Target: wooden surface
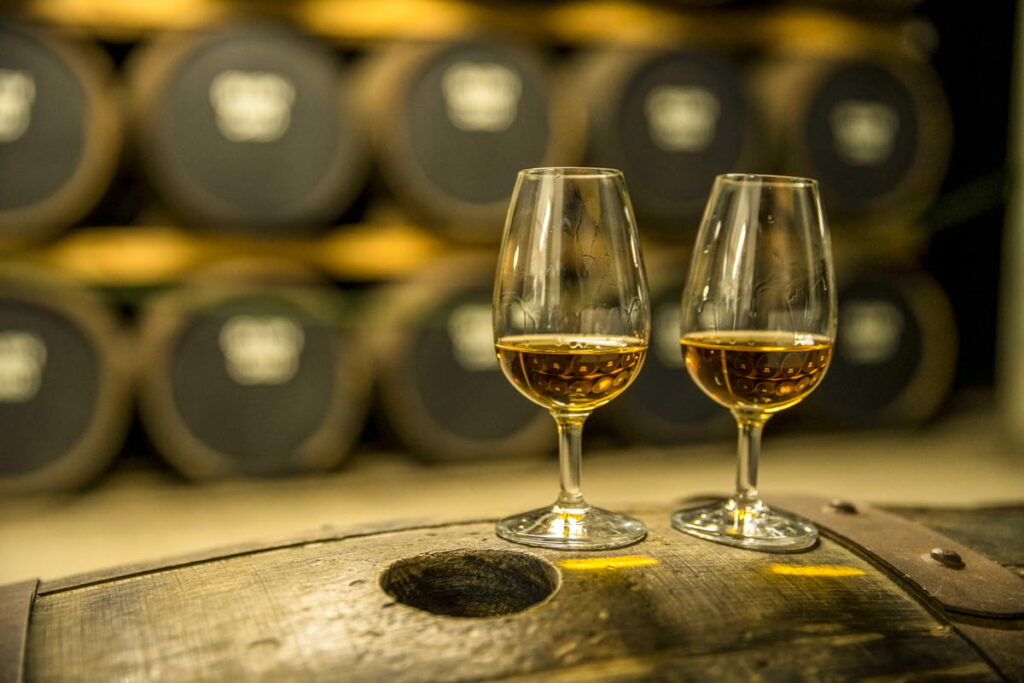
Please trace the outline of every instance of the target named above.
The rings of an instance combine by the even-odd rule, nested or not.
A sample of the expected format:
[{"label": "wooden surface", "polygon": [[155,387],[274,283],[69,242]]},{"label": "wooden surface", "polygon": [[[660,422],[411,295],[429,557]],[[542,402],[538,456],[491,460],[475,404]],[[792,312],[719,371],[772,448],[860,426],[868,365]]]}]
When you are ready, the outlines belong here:
[{"label": "wooden surface", "polygon": [[[730,5],[720,0],[660,5],[626,0],[578,0],[553,4],[504,2],[476,3],[463,0],[309,0],[299,3],[282,3],[271,0],[248,0],[244,11],[261,18],[288,18],[306,30],[343,42],[369,42],[396,38],[423,40],[457,37],[471,31],[500,32],[543,37],[559,43],[649,45],[677,44],[679,40],[748,45],[829,54],[853,45],[881,44],[892,50],[906,45],[898,22],[870,21],[819,7],[742,7],[738,12],[734,2],[722,12],[709,11],[715,4]],[[121,0],[35,0],[25,3],[30,16],[113,39],[133,38],[160,30],[186,30],[237,16],[240,8],[234,3],[215,0],[154,0],[144,3],[126,3]],[[886,1],[894,16],[899,16],[901,9]]]},{"label": "wooden surface", "polygon": [[[730,680],[807,678],[813,680],[917,675],[972,680],[999,680],[990,665],[956,633],[937,604],[920,602],[866,560],[827,539],[809,553],[783,556],[751,552],[705,542],[671,530],[666,507],[635,512],[651,527],[648,539],[626,550],[584,553],[522,548],[496,539],[490,521],[401,529],[274,548],[74,586],[41,587],[32,616],[27,664],[28,680],[233,680],[266,678],[304,680],[584,680],[684,680],[693,676]],[[474,558],[508,550],[553,566],[560,578],[552,596],[519,613],[483,618],[440,616],[396,602],[379,584],[381,573],[399,559],[458,550]],[[487,584],[487,572],[464,582]]]},{"label": "wooden surface", "polygon": [[20,683],[23,679],[24,673],[23,666],[27,643],[28,625],[38,582],[33,580],[0,587],[0,683]]},{"label": "wooden surface", "polygon": [[284,258],[316,268],[340,279],[363,281],[385,280],[399,276],[432,262],[438,255],[452,251],[439,240],[405,218],[391,214],[369,222],[340,226],[329,234],[314,238],[272,238],[256,240],[230,235],[203,234],[169,226],[121,226],[80,229],[59,241],[22,252],[17,257],[21,260],[60,270],[83,282],[96,285],[129,287],[159,285],[185,277],[191,272],[212,262],[235,258]]}]

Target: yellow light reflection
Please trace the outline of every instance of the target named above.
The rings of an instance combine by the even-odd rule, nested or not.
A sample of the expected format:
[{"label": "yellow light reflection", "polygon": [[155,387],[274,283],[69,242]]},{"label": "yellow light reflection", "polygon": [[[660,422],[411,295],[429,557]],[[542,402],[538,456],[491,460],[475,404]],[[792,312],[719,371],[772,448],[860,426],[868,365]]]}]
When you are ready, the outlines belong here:
[{"label": "yellow light reflection", "polygon": [[838,565],[797,565],[772,563],[767,570],[774,574],[790,576],[831,577],[848,577],[864,575],[866,571],[853,567]]},{"label": "yellow light reflection", "polygon": [[629,567],[635,567],[653,565],[659,562],[650,556],[633,555],[629,556],[572,559],[564,560],[559,563],[562,568],[577,570],[614,569]]}]

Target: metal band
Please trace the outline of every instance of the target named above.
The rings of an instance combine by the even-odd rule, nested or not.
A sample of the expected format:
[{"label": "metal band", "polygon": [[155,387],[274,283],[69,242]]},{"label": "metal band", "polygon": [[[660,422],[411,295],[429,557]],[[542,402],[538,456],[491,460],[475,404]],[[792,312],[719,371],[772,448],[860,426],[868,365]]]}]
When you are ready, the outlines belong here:
[{"label": "metal band", "polygon": [[837,502],[818,497],[787,496],[771,498],[771,504],[811,520],[854,548],[866,551],[939,602],[947,611],[968,615],[999,619],[1024,619],[1024,580],[983,555],[939,533],[913,522],[862,503]]}]

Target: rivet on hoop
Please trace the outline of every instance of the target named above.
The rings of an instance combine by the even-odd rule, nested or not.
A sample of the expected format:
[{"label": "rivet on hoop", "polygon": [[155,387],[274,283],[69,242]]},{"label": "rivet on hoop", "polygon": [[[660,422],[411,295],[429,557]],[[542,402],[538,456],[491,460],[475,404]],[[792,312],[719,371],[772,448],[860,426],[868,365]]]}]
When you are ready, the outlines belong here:
[{"label": "rivet on hoop", "polygon": [[857,514],[858,512],[857,507],[852,503],[848,501],[840,499],[833,499],[829,501],[828,506],[834,512],[845,514]]},{"label": "rivet on hoop", "polygon": [[943,565],[950,568],[957,569],[965,568],[965,563],[959,553],[952,550],[940,548],[933,548],[930,552],[931,558]]}]

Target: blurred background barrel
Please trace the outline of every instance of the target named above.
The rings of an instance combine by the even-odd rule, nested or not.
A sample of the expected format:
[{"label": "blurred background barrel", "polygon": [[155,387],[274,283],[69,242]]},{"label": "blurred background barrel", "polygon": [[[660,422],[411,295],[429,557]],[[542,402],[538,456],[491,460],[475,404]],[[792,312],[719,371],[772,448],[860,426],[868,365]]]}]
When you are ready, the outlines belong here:
[{"label": "blurred background barrel", "polygon": [[650,250],[646,254],[651,297],[651,332],[650,349],[641,372],[625,392],[595,414],[595,419],[608,421],[619,435],[631,442],[658,444],[680,444],[688,441],[703,440],[732,435],[735,429],[731,415],[696,386],[685,367],[680,341],[681,297],[690,258],[690,250],[669,252]]},{"label": "blurred background barrel", "polygon": [[218,25],[191,33],[164,35],[135,56],[129,70],[139,154],[154,187],[173,212],[190,224],[258,235],[308,234],[324,228],[353,204],[365,179],[368,149],[362,124],[349,98],[346,79],[333,53],[283,24],[242,23]]},{"label": "blurred background barrel", "polygon": [[383,293],[373,307],[376,312],[372,320],[379,398],[388,426],[407,448],[424,459],[438,462],[523,456],[534,457],[552,451],[556,440],[555,426],[549,414],[516,391],[500,370],[495,354],[491,312],[495,257],[455,257],[422,272]]},{"label": "blurred background barrel", "polygon": [[736,63],[717,53],[631,47],[611,47],[586,53],[564,75],[564,85],[570,94],[571,108],[585,113],[587,137],[586,161],[590,165],[618,168],[624,173],[642,234],[691,241],[715,176],[727,172],[756,172],[763,160],[755,107],[748,96],[746,83]]},{"label": "blurred background barrel", "polygon": [[72,489],[90,482],[109,465],[122,445],[130,419],[130,377],[131,365],[123,334],[111,310],[97,295],[49,273],[6,266],[0,268],[0,459],[0,493]]},{"label": "blurred background barrel", "polygon": [[800,409],[807,420],[829,427],[917,426],[934,415],[947,399],[952,387],[957,355],[957,327],[948,298],[934,278],[918,267],[865,266],[843,280],[839,290],[839,328],[835,352],[826,378]]},{"label": "blurred background barrel", "polygon": [[226,264],[199,276],[186,286],[153,299],[146,305],[141,325],[143,365],[141,370],[140,409],[145,427],[158,451],[186,476],[199,479],[234,475],[275,475],[326,470],[340,463],[358,436],[365,417],[370,381],[365,347],[353,329],[339,295],[311,275],[288,266],[246,263],[240,266]]},{"label": "blurred background barrel", "polygon": [[408,213],[442,235],[463,242],[496,244],[500,239],[503,222],[518,171],[525,168],[574,164],[577,130],[558,126],[551,88],[541,55],[535,48],[503,40],[468,39],[435,43],[395,43],[369,56],[360,78],[360,96],[372,127],[376,161],[389,193]]},{"label": "blurred background barrel", "polygon": [[114,176],[121,155],[122,117],[121,102],[108,56],[95,45],[33,25],[16,23],[0,18],[0,247],[36,242],[68,228],[87,215],[102,198]]},{"label": "blurred background barrel", "polygon": [[912,54],[866,48],[843,54],[787,54],[767,58],[757,71],[757,88],[770,131],[775,132],[774,165],[779,173],[813,177],[819,180],[827,214],[833,219],[874,223],[884,220],[907,223],[918,217],[933,201],[945,176],[951,147],[951,122],[949,108],[936,76],[925,60]]}]

